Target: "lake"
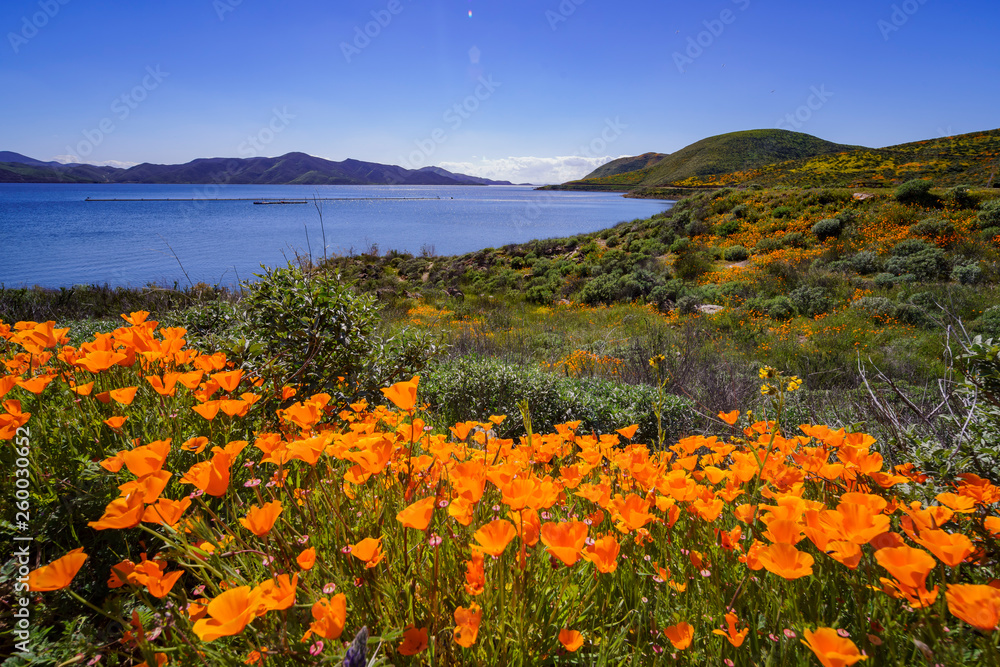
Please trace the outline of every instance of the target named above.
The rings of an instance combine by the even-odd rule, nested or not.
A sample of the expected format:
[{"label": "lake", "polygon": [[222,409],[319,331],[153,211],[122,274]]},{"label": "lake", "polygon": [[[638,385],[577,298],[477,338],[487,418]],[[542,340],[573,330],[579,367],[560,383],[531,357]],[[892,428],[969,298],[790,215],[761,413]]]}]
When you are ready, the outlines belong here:
[{"label": "lake", "polygon": [[[537,191],[528,186],[329,186],[0,184],[0,284],[9,287],[31,286],[56,287],[87,283],[137,287],[151,284],[187,286],[188,281],[230,285],[261,272],[260,265],[279,266],[299,253],[322,257],[324,228],[327,254],[367,251],[374,244],[383,252],[392,249],[417,253],[425,250],[446,256],[542,238],[560,237],[603,229],[622,221],[645,218],[670,208],[671,201],[630,199],[611,193]],[[254,200],[309,199],[308,204],[254,205]],[[88,197],[106,199],[186,199],[194,201],[86,201]],[[323,226],[312,198],[322,199]]]}]

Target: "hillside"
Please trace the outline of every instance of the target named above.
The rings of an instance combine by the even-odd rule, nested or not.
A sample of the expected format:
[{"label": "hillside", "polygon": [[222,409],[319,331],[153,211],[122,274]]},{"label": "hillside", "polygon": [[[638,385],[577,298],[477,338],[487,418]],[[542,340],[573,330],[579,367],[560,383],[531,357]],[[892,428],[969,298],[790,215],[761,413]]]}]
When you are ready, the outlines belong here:
[{"label": "hillside", "polygon": [[736,132],[706,138],[635,171],[610,173],[567,183],[568,189],[582,189],[593,186],[597,189],[613,188],[656,187],[668,186],[687,179],[709,177],[753,169],[784,161],[838,153],[853,150],[859,147],[832,143],[807,134],[775,129],[771,130],[755,130]]},{"label": "hillside", "polygon": [[618,158],[596,169],[581,180],[592,180],[649,169],[670,156],[667,154],[651,152],[639,156]]},{"label": "hillside", "polygon": [[15,183],[130,183],[153,184],[196,184],[219,183],[265,185],[367,185],[371,184],[432,185],[511,185],[509,181],[496,181],[452,173],[437,167],[430,167],[417,170],[351,159],[336,162],[296,152],[273,158],[205,158],[178,165],[142,164],[126,169],[77,164],[69,165],[46,163],[14,153],[2,152],[0,157],[6,157],[8,161],[0,163],[0,182]]}]

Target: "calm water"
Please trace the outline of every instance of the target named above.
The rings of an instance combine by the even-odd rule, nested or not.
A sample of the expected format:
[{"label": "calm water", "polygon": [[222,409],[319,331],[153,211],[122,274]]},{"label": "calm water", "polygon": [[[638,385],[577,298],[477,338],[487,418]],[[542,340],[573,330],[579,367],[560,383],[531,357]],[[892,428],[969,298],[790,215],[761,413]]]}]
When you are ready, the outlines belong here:
[{"label": "calm water", "polygon": [[[46,287],[94,284],[134,286],[188,284],[180,263],[192,281],[229,285],[260,272],[260,265],[277,266],[310,248],[315,257],[324,253],[320,220],[315,205],[254,205],[252,201],[208,201],[214,198],[282,199],[323,197],[362,198],[322,202],[327,253],[362,252],[375,243],[383,251],[394,249],[416,253],[426,246],[439,254],[457,254],[519,242],[599,230],[625,220],[648,217],[670,207],[670,202],[627,199],[608,193],[537,192],[525,186],[458,187],[452,186],[275,186],[0,184],[0,283],[8,287],[40,285]],[[194,198],[185,202],[87,202],[85,198]]]}]

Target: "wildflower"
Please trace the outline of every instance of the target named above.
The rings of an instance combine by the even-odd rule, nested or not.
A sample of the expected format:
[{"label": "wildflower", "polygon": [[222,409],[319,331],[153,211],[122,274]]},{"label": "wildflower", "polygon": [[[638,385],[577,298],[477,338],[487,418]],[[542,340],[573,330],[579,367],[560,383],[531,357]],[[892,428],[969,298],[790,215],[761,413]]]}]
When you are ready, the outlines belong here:
[{"label": "wildflower", "polygon": [[252,590],[248,585],[224,591],[207,605],[207,614],[210,618],[198,620],[194,625],[194,631],[202,641],[209,642],[221,637],[240,634],[244,629],[255,617],[259,601],[260,593],[256,589]]},{"label": "wildflower", "polygon": [[283,509],[280,501],[275,500],[260,507],[256,505],[252,505],[245,518],[239,518],[239,523],[259,537],[263,536],[270,532]]},{"label": "wildflower", "polygon": [[342,593],[329,598],[322,598],[313,604],[311,613],[314,620],[301,640],[306,642],[314,633],[326,639],[335,640],[341,636],[346,620],[346,596]]},{"label": "wildflower", "polygon": [[58,559],[29,573],[28,578],[28,591],[51,591],[60,590],[68,587],[88,557],[81,547],[70,552]]},{"label": "wildflower", "polygon": [[992,632],[1000,623],[1000,589],[986,585],[964,584],[952,584],[947,588],[946,595],[949,611],[955,616],[975,627],[985,633]]},{"label": "wildflower", "polygon": [[837,631],[831,628],[818,628],[814,631],[807,630],[803,632],[805,639],[801,641],[811,650],[825,667],[847,667],[860,661],[867,660],[868,656],[862,655],[858,650],[855,644],[849,639],[839,636]]},{"label": "wildflower", "polygon": [[422,531],[426,530],[432,518],[436,499],[433,495],[412,504],[397,513],[396,517],[398,521],[406,527]]},{"label": "wildflower", "polygon": [[366,569],[374,568],[384,559],[385,555],[382,549],[382,537],[376,538],[367,538],[354,545],[350,545],[350,553],[356,558],[365,562]]},{"label": "wildflower", "polygon": [[381,389],[382,393],[399,409],[405,411],[412,411],[416,401],[417,389],[420,377],[416,376],[409,381],[396,383],[390,387]]},{"label": "wildflower", "polygon": [[735,424],[739,417],[740,413],[738,410],[734,410],[728,413],[719,412],[717,416],[723,421],[731,426]]},{"label": "wildflower", "polygon": [[308,548],[303,551],[297,556],[296,561],[299,567],[304,571],[308,571],[314,566],[316,558],[316,552],[315,548]]},{"label": "wildflower", "polygon": [[497,519],[481,527],[474,535],[475,540],[479,543],[481,549],[485,552],[495,557],[499,557],[510,542],[517,534],[516,528],[508,521],[501,519]]},{"label": "wildflower", "polygon": [[482,617],[482,610],[474,601],[469,608],[457,607],[454,613],[454,618],[456,626],[454,630],[454,638],[457,644],[468,649],[476,642]]},{"label": "wildflower", "polygon": [[588,535],[588,526],[580,521],[569,521],[560,523],[546,523],[541,526],[541,540],[546,546],[550,553],[568,566],[572,566],[580,558],[580,553],[584,546]]},{"label": "wildflower", "polygon": [[749,627],[736,631],[736,625],[738,618],[736,614],[731,612],[724,615],[728,626],[728,631],[717,629],[713,630],[713,634],[724,636],[734,647],[740,647],[743,643],[745,638],[749,631]]},{"label": "wildflower", "polygon": [[113,501],[107,506],[103,515],[98,521],[88,522],[88,525],[96,530],[132,528],[139,525],[142,520],[144,507],[143,494],[138,492],[134,492],[126,497],[121,497]]},{"label": "wildflower", "polygon": [[584,637],[580,632],[564,628],[560,630],[558,638],[560,642],[567,651],[574,652],[581,648],[584,642]]},{"label": "wildflower", "polygon": [[950,567],[956,567],[974,552],[975,548],[968,537],[960,533],[949,533],[943,530],[928,530],[920,532],[919,536],[914,538],[916,542],[926,548],[941,561]]},{"label": "wildflower", "polygon": [[583,558],[593,563],[600,573],[611,573],[617,570],[620,547],[616,538],[612,535],[596,539],[593,545],[587,547],[582,554]]},{"label": "wildflower", "polygon": [[419,653],[426,649],[428,645],[428,628],[417,628],[412,624],[405,627],[403,633],[403,641],[398,648],[399,653],[406,656],[414,655]]},{"label": "wildflower", "polygon": [[286,574],[281,574],[274,579],[265,581],[255,588],[255,592],[259,595],[260,605],[257,611],[257,616],[261,616],[268,611],[289,609],[294,603],[298,580],[298,573],[290,577]]},{"label": "wildflower", "polygon": [[694,627],[685,622],[681,622],[665,628],[664,633],[676,650],[683,650],[689,647],[692,642],[694,634]]},{"label": "wildflower", "polygon": [[363,626],[354,637],[348,649],[342,664],[345,667],[365,667],[367,663],[367,644],[369,636],[369,632],[367,626]]}]

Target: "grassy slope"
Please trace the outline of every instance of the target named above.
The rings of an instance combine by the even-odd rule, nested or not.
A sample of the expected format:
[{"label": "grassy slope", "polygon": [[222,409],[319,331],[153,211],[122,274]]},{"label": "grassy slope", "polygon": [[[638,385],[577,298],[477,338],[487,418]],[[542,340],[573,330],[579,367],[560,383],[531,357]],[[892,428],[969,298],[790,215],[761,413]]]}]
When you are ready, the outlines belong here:
[{"label": "grassy slope", "polygon": [[668,154],[656,153],[651,152],[639,156],[619,158],[599,167],[581,180],[590,180],[614,176],[651,168],[669,156]]}]

